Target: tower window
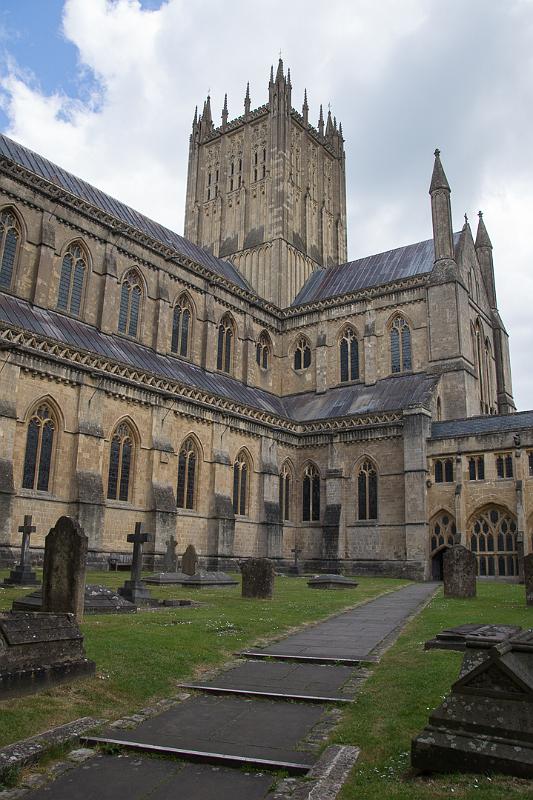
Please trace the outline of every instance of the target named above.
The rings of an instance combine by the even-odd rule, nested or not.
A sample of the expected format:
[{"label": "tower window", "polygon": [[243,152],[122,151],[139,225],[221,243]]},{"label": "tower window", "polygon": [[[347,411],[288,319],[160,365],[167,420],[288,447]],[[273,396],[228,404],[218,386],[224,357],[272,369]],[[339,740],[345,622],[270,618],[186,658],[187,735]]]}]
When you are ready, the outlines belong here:
[{"label": "tower window", "polygon": [[263,331],[256,346],[256,360],[258,365],[263,369],[268,369],[271,349],[270,340],[267,334]]},{"label": "tower window", "polygon": [[229,373],[232,371],[232,367],[234,340],[234,331],[233,324],[229,316],[224,316],[219,324],[218,333],[217,362],[217,369],[224,372]]},{"label": "tower window", "polygon": [[294,353],[294,369],[297,371],[308,368],[311,364],[311,351],[309,343],[305,337],[300,337],[296,345]]}]

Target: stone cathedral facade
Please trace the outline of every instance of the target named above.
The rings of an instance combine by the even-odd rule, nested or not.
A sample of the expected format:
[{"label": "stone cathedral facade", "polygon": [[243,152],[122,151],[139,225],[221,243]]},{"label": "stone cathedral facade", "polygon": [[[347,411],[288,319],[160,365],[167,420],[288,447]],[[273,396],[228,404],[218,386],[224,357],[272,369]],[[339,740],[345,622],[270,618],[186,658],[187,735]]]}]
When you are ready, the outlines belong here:
[{"label": "stone cathedral facade", "polygon": [[158,567],[172,536],[181,552],[194,542],[204,565],[229,569],[244,556],[265,555],[287,570],[296,548],[305,569],[429,578],[440,576],[443,548],[458,540],[477,553],[480,576],[517,578],[523,554],[533,549],[533,411],[516,413],[512,393],[508,337],[498,311],[491,243],[481,213],[474,238],[468,223],[453,232],[449,186],[437,150],[431,180],[428,240],[347,262],[346,243],[345,156],[342,128],[329,114],[312,126],[305,97],[301,113],[292,107],[290,78],[280,61],[268,84],[268,103],[253,110],[247,90],[243,115],[230,121],[225,103],[220,127],[214,125],[209,97],[194,121],[190,141],[184,238],[151,220],[6,137],[0,136],[0,555],[5,564],[15,556],[22,516],[31,512],[38,530],[32,539],[37,557],[49,528],[62,513],[77,517],[88,535],[93,565],[129,552],[126,537],[138,520],[154,535],[152,563]]}]

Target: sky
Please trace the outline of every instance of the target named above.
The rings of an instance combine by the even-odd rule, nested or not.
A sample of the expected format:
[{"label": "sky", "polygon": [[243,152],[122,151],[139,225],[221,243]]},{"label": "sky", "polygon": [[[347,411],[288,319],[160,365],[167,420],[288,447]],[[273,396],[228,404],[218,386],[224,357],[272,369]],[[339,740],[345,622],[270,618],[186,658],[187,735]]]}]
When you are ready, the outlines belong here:
[{"label": "sky", "polygon": [[0,7],[0,130],[172,229],[182,234],[189,134],[195,105],[201,106],[209,90],[216,124],[227,91],[230,119],[242,113],[246,81],[250,82],[252,109],[266,102],[270,64],[276,64],[280,53],[291,72],[294,108],[300,108],[307,87],[311,122],[317,123],[320,102],[342,122],[346,150],[349,259],[357,258],[431,237],[429,187],[434,149],[438,146],[452,192],[454,230],[460,230],[467,212],[475,235],[478,209],[482,209],[494,250],[499,310],[510,336],[514,394],[519,410],[533,409],[532,331],[533,267],[528,240],[533,224],[533,0],[321,0],[194,0],[2,0]]}]

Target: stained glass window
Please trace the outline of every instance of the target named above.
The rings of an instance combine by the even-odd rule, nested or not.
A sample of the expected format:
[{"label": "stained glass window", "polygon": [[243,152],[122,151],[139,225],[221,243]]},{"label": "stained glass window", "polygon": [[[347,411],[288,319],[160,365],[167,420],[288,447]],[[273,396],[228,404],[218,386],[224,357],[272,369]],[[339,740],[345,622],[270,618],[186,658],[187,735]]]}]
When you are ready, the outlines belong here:
[{"label": "stained glass window", "polygon": [[222,319],[219,325],[218,332],[217,363],[217,369],[227,373],[231,373],[232,369],[234,330],[232,321],[230,315],[225,315]]},{"label": "stained glass window", "polygon": [[7,288],[11,287],[18,251],[21,236],[20,227],[14,214],[8,210],[4,210],[0,215],[0,286]]},{"label": "stained glass window", "polygon": [[300,337],[296,344],[294,355],[294,368],[296,371],[308,368],[311,364],[311,349],[308,340],[304,337]]},{"label": "stained glass window", "polygon": [[194,509],[196,498],[197,458],[197,450],[193,439],[189,437],[182,446],[179,453],[178,464],[177,503],[178,508]]},{"label": "stained glass window", "polygon": [[411,341],[411,332],[408,324],[403,317],[396,317],[393,322],[390,333],[391,361],[391,369],[393,373],[398,373],[412,370]]},{"label": "stained glass window", "polygon": [[377,472],[375,466],[369,459],[365,459],[363,463],[359,467],[357,479],[358,493],[358,520],[377,520]]},{"label": "stained glass window", "polygon": [[111,440],[108,479],[108,487],[107,498],[127,502],[130,496],[130,484],[133,456],[133,452],[134,442],[132,433],[130,428],[126,422],[122,422],[116,429]]},{"label": "stained glass window", "polygon": [[470,523],[468,535],[470,547],[477,557],[478,574],[482,576],[518,576],[517,527],[514,516],[505,509],[492,506],[485,509],[477,514]]},{"label": "stained glass window", "polygon": [[234,462],[233,508],[235,514],[243,515],[247,515],[248,495],[248,477],[250,470],[248,459],[245,453],[241,451]]},{"label": "stained glass window", "polygon": [[171,347],[172,352],[185,357],[189,356],[189,342],[191,338],[191,322],[192,316],[190,304],[186,296],[182,296],[178,300],[174,308]]},{"label": "stained glass window", "polygon": [[142,293],[141,280],[139,276],[135,270],[131,270],[125,277],[122,283],[120,301],[118,329],[120,333],[124,333],[134,338],[138,336],[141,308]]},{"label": "stained glass window", "polygon": [[320,476],[317,468],[314,464],[309,464],[305,467],[303,475],[302,498],[302,521],[320,521]]},{"label": "stained glass window", "polygon": [[80,311],[87,264],[87,259],[83,250],[79,244],[72,244],[68,249],[63,259],[58,291],[57,308],[68,312],[76,316],[79,316]]},{"label": "stained glass window", "polygon": [[267,333],[263,332],[260,336],[256,346],[256,360],[258,365],[263,369],[268,369],[271,349],[270,339]]},{"label": "stained glass window", "polygon": [[30,419],[28,426],[22,484],[23,488],[36,489],[40,491],[48,491],[50,482],[53,455],[54,451],[54,440],[56,424],[50,408],[47,404],[41,404]]},{"label": "stained glass window", "polygon": [[340,379],[342,383],[359,379],[359,364],[358,343],[355,332],[352,328],[348,328],[344,331],[339,343],[340,367]]}]

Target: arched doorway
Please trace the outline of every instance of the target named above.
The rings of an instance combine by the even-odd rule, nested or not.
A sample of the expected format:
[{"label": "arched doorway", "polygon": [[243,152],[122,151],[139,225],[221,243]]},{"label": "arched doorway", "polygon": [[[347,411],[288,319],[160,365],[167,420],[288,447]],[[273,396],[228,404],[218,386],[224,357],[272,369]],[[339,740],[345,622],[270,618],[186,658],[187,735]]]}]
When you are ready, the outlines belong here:
[{"label": "arched doorway", "polygon": [[452,515],[445,511],[441,511],[434,517],[430,523],[430,541],[431,569],[432,579],[436,581],[443,581],[443,560],[444,552],[455,543],[456,528],[455,521]]},{"label": "arched doorway", "polygon": [[496,506],[489,506],[474,514],[468,527],[468,543],[471,550],[476,554],[478,566],[478,575],[490,577],[514,577],[518,575],[518,558],[516,534],[517,530],[516,520],[513,514],[504,508]]}]

